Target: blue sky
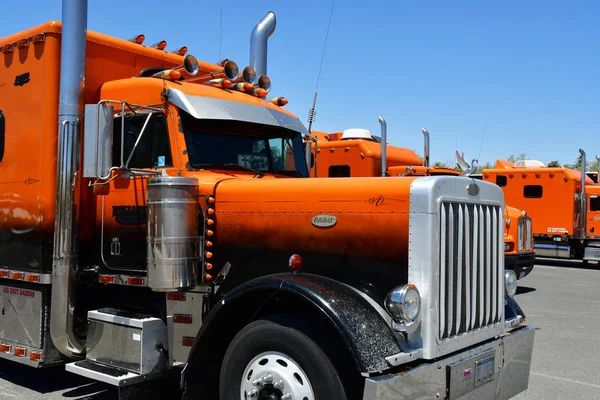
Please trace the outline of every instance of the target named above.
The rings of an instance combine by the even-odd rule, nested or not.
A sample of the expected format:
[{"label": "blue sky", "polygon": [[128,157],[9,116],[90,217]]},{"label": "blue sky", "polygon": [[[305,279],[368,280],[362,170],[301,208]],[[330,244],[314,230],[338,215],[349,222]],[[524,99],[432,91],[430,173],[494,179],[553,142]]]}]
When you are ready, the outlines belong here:
[{"label": "blue sky", "polygon": [[[389,143],[423,152],[421,127],[426,127],[431,135],[431,155],[433,161],[452,161],[456,145],[470,159],[479,156],[481,163],[522,153],[545,162],[557,159],[563,162],[573,162],[577,157],[579,148],[583,148],[591,159],[600,152],[597,138],[600,134],[600,54],[597,47],[600,34],[600,2],[521,1],[485,2],[473,1],[433,2],[336,0],[319,87],[316,120],[312,128],[328,132],[359,126],[379,134],[378,115],[387,120]],[[272,95],[284,95],[289,101],[288,107],[307,125],[307,114],[312,102],[332,1],[188,1],[135,1],[109,2],[90,0],[88,29],[125,38],[144,32],[148,45],[164,38],[171,49],[185,44],[198,59],[215,62],[222,58],[234,59],[241,68],[249,63],[249,38],[254,25],[269,11],[275,11],[278,26],[269,42],[268,74],[273,82]],[[0,17],[0,37],[52,19],[61,19],[61,0],[11,2]],[[219,16],[222,8],[222,46],[219,48]],[[486,131],[480,156],[479,151],[485,126]]]}]

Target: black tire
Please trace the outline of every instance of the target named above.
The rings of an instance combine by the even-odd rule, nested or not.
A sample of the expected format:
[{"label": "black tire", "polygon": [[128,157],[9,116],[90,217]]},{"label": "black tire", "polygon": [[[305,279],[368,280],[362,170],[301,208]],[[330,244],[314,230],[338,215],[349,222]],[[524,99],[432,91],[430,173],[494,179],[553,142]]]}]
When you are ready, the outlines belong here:
[{"label": "black tire", "polygon": [[247,366],[256,356],[264,352],[275,352],[282,353],[295,362],[301,368],[308,378],[315,397],[307,400],[348,400],[342,378],[335,367],[335,363],[311,337],[296,327],[287,326],[281,323],[267,319],[260,319],[249,324],[240,331],[231,342],[224,357],[220,375],[220,400],[240,400],[242,377]]}]

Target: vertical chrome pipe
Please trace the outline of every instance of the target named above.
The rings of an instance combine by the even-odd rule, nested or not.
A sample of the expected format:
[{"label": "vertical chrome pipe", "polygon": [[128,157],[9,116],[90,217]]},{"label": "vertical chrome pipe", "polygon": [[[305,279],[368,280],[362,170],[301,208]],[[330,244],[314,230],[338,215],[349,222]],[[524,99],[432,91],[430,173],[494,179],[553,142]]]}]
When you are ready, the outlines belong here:
[{"label": "vertical chrome pipe", "polygon": [[581,223],[580,226],[581,232],[580,237],[585,239],[586,233],[587,209],[587,200],[585,192],[586,165],[586,154],[582,149],[578,149],[581,156],[581,181],[580,204],[580,219]]},{"label": "vertical chrome pipe", "polygon": [[57,159],[55,223],[52,274],[50,330],[52,342],[61,353],[69,357],[77,357],[83,354],[83,346],[74,335],[74,277],[78,262],[77,236],[79,196],[80,125],[83,112],[83,92],[85,81],[86,40],[87,26],[87,0],[62,0],[62,25],[58,133],[58,152]]},{"label": "vertical chrome pipe", "polygon": [[429,167],[430,157],[430,153],[429,155],[430,149],[430,145],[429,134],[427,130],[428,129],[422,128],[422,132],[424,136],[424,151],[423,166],[428,167]]},{"label": "vertical chrome pipe", "polygon": [[270,11],[262,18],[254,28],[251,34],[250,43],[250,66],[256,71],[256,76],[267,75],[267,50],[268,46],[267,44],[269,37],[273,34],[276,27],[276,18],[274,12]]},{"label": "vertical chrome pipe", "polygon": [[385,119],[379,115],[379,121],[381,125],[381,166],[382,170],[381,172],[381,176],[387,176],[387,125]]}]

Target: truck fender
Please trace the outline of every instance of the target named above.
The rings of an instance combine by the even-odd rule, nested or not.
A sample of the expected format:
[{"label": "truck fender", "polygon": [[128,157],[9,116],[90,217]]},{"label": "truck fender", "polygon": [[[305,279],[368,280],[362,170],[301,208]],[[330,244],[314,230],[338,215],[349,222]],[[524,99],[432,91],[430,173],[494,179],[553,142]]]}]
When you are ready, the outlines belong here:
[{"label": "truck fender", "polygon": [[[391,368],[386,360],[387,356],[401,353],[402,349],[390,326],[376,309],[361,294],[344,284],[326,277],[309,274],[280,273],[265,276],[249,281],[235,288],[221,299],[213,308],[203,323],[194,341],[182,379],[182,383],[187,383],[191,379],[197,379],[200,369],[206,369],[206,364],[211,364],[208,354],[213,353],[212,365],[218,364],[231,340],[243,327],[261,315],[277,297],[292,298],[295,305],[322,316],[337,333],[351,354],[358,371],[365,375],[382,371]],[[290,308],[288,312],[293,313],[295,308]]]}]

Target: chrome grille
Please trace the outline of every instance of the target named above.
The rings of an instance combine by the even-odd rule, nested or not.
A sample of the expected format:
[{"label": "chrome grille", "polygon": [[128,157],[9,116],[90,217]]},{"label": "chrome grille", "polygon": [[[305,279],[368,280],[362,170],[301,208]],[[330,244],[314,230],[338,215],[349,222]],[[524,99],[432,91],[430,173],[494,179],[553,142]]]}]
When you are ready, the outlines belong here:
[{"label": "chrome grille", "polygon": [[481,328],[500,321],[502,316],[503,302],[503,217],[500,206],[451,202],[443,202],[441,206],[440,274],[439,289],[440,302],[439,313],[439,339],[444,340],[472,330]]},{"label": "chrome grille", "polygon": [[526,239],[525,248],[527,251],[531,251],[533,248],[533,237],[532,226],[532,222],[531,218],[527,217],[525,219],[525,228],[526,226],[525,239]]},{"label": "chrome grille", "polygon": [[524,246],[525,228],[524,218],[519,216],[518,221],[518,233],[517,246],[517,250],[520,252],[524,250]]}]

